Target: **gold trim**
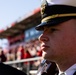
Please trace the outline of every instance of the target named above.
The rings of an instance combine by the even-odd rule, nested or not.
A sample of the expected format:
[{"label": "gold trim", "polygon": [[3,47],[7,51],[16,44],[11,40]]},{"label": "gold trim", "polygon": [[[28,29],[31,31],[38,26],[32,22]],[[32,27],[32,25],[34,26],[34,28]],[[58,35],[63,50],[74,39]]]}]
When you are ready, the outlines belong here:
[{"label": "gold trim", "polygon": [[50,19],[53,19],[59,17],[65,17],[72,16],[76,16],[76,13],[71,13],[69,14],[58,14],[46,17],[47,18],[42,19],[41,23],[42,22],[46,22]]}]

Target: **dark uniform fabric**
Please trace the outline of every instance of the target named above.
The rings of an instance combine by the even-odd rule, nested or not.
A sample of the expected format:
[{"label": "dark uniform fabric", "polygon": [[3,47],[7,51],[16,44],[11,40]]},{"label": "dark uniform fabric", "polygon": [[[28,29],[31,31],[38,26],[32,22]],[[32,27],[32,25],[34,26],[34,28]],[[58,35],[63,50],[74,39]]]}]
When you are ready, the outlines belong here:
[{"label": "dark uniform fabric", "polygon": [[47,60],[43,60],[40,65],[38,71],[36,75],[58,75],[59,72],[57,67],[55,63]]},{"label": "dark uniform fabric", "polygon": [[8,65],[6,65],[2,63],[0,63],[0,75],[27,75],[25,73],[19,70],[17,70],[17,69],[12,67]]},{"label": "dark uniform fabric", "polygon": [[72,75],[76,75],[76,71],[75,73]]}]

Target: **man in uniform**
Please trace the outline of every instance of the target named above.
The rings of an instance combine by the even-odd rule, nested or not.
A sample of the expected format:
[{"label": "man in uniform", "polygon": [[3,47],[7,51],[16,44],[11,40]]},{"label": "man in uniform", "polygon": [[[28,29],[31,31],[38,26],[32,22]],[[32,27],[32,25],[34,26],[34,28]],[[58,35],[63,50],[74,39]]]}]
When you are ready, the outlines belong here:
[{"label": "man in uniform", "polygon": [[44,59],[47,59],[55,62],[55,64],[56,62],[59,69],[59,75],[61,74],[70,75],[76,75],[76,0],[42,0],[41,9],[41,17],[42,15],[41,25],[40,23],[37,27],[36,25],[36,29],[40,31],[41,30],[44,32],[40,35],[39,39],[41,42],[41,48],[44,53],[45,51]]}]

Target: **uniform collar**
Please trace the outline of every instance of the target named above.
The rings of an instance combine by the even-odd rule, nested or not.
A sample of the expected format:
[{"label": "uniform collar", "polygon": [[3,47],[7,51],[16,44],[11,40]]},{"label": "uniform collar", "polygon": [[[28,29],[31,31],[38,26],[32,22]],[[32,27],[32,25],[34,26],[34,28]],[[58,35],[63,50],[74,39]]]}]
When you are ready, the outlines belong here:
[{"label": "uniform collar", "polygon": [[65,74],[68,75],[73,75],[76,70],[76,64],[74,64],[74,65],[70,67],[70,68],[65,71]]},{"label": "uniform collar", "polygon": [[[64,72],[65,74],[66,75],[73,75],[74,73],[75,71],[76,73],[76,64],[73,65]],[[61,75],[63,72],[59,70],[59,75]]]}]

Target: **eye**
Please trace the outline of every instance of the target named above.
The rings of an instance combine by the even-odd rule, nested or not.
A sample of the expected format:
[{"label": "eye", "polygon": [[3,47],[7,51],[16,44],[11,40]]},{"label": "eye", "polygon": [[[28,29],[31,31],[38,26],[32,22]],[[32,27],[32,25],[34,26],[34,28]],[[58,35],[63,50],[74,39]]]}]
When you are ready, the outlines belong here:
[{"label": "eye", "polygon": [[55,31],[57,29],[53,28],[52,27],[51,31]]},{"label": "eye", "polygon": [[44,32],[52,33],[58,31],[59,29],[55,27],[46,27],[44,30]]},{"label": "eye", "polygon": [[53,28],[51,28],[50,31],[53,32],[57,31],[59,29]]}]

